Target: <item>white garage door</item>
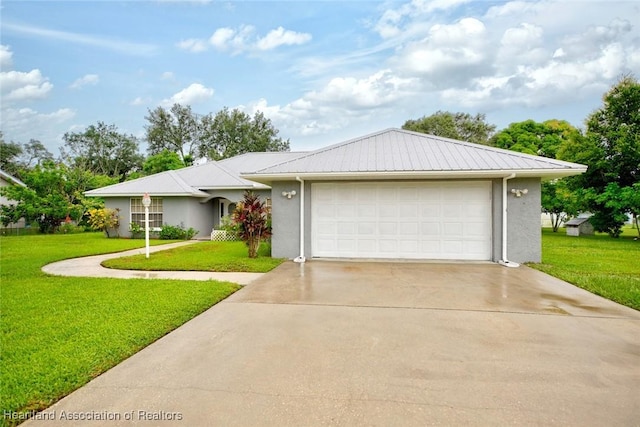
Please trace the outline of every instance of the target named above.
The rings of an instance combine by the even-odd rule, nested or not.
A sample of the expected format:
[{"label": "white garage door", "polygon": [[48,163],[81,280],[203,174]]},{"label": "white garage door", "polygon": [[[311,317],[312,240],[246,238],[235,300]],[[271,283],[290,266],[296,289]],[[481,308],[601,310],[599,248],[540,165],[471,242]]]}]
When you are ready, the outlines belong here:
[{"label": "white garage door", "polygon": [[312,256],[317,257],[382,258],[465,260],[489,260],[491,256],[491,184],[487,181],[473,182],[366,183],[312,183]]}]

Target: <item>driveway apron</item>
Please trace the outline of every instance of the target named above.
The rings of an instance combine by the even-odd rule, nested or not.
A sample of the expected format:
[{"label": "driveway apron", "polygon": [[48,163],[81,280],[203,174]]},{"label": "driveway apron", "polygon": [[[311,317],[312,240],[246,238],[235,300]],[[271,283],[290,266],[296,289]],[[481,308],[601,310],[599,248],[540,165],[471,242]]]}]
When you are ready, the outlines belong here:
[{"label": "driveway apron", "polygon": [[224,426],[403,425],[638,425],[640,418],[640,313],[609,301],[527,267],[513,269],[487,263],[468,264],[309,261],[305,264],[285,263],[52,406],[26,425],[147,425]]}]

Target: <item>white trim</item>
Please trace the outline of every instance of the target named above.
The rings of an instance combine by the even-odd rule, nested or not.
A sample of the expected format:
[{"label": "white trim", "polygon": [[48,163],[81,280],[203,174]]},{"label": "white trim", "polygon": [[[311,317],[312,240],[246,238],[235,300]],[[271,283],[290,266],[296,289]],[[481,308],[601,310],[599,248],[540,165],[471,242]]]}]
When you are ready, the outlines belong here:
[{"label": "white trim", "polygon": [[257,174],[242,174],[242,178],[263,182],[277,181],[294,179],[298,177],[302,179],[318,181],[329,180],[371,180],[410,179],[414,180],[437,179],[452,179],[459,178],[463,179],[474,178],[495,179],[502,178],[506,175],[513,173],[517,173],[519,177],[561,177],[583,174],[587,168],[566,169],[540,169],[510,170],[490,170],[468,171],[391,171],[369,172],[337,172],[315,173],[311,172],[303,173]]},{"label": "white trim", "polygon": [[305,215],[304,202],[305,204],[304,181],[300,177],[296,177],[296,179],[300,184],[300,192],[299,196],[300,200],[300,251],[300,255],[293,261],[299,263],[303,263],[306,261],[304,252],[305,240],[304,238],[305,234],[305,220],[304,222]]}]

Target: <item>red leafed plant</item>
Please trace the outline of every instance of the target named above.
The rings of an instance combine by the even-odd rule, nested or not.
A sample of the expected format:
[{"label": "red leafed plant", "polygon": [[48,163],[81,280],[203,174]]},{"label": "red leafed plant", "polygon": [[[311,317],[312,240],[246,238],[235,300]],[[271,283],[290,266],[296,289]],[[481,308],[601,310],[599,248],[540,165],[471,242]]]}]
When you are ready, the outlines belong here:
[{"label": "red leafed plant", "polygon": [[233,222],[238,226],[238,236],[247,244],[250,259],[258,257],[258,250],[261,240],[271,236],[271,230],[268,210],[264,202],[260,201],[259,197],[251,191],[246,191],[243,200],[237,204],[236,208],[232,215]]}]

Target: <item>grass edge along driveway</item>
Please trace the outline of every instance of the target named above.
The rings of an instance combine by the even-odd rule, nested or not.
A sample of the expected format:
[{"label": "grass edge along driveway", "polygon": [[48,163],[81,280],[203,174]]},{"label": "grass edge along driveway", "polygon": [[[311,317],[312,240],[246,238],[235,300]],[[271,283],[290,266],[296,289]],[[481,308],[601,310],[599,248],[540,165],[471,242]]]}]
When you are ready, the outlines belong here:
[{"label": "grass edge along driveway", "polygon": [[625,226],[623,235],[619,239],[610,238],[607,234],[596,233],[596,235],[574,237],[566,235],[564,228],[555,233],[548,229],[542,229],[542,262],[527,264],[531,267],[575,285],[588,291],[629,307],[640,310],[640,247],[640,241],[633,240],[637,235],[637,231]]},{"label": "grass edge along driveway", "polygon": [[226,282],[130,279],[80,278],[49,276],[41,271],[42,266],[58,260],[144,247],[144,241],[121,239],[106,239],[101,232],[65,235],[46,235],[0,237],[0,303],[1,321],[0,346],[2,353],[0,395],[2,416],[0,425],[14,425],[20,423],[6,414],[23,415],[28,412],[42,410],[202,312],[239,289],[238,285]]},{"label": "grass edge along driveway", "polygon": [[128,270],[163,271],[200,271],[223,272],[247,272],[262,273],[270,271],[282,263],[285,259],[271,258],[267,244],[261,245],[257,258],[248,258],[247,246],[241,241],[207,241],[159,252],[147,260],[144,254],[106,260],[102,262],[103,267]]}]

